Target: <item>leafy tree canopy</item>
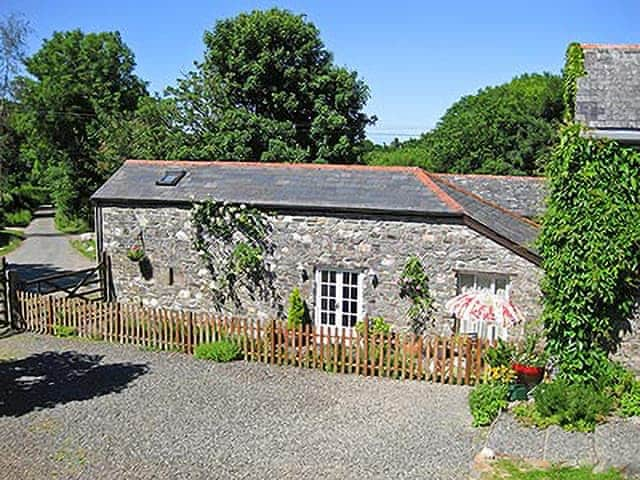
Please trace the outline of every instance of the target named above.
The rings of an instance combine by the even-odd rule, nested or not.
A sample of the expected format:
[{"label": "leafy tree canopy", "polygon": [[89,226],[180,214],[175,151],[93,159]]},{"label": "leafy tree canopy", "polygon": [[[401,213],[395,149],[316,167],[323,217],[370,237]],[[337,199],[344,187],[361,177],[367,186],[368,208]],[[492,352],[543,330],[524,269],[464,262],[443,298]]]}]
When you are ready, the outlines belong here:
[{"label": "leafy tree canopy", "polygon": [[197,69],[179,81],[177,87],[169,90],[178,111],[174,129],[185,133],[180,154],[181,158],[209,158],[234,160],[351,163],[359,161],[364,145],[365,127],[375,120],[361,112],[369,96],[368,88],[355,72],[334,65],[331,53],[325,48],[317,28],[303,16],[275,8],[264,11],[256,11],[218,22],[213,31],[205,31],[204,40],[206,48],[204,62],[195,65]]},{"label": "leafy tree canopy", "polygon": [[463,97],[449,108],[433,130],[424,134],[420,139],[407,142],[400,145],[377,149],[367,155],[367,163],[385,165],[397,164],[421,166],[431,171],[465,173],[522,174],[537,174],[548,160],[563,113],[562,82],[560,76],[545,74],[524,74],[503,85],[482,89],[476,94]]},{"label": "leafy tree canopy", "polygon": [[25,138],[21,154],[25,164],[35,170],[36,177],[42,172],[51,186],[51,193],[59,214],[70,218],[89,215],[89,197],[111,172],[111,166],[102,164],[100,153],[103,146],[102,127],[115,114],[135,110],[140,99],[146,95],[145,85],[133,72],[135,64],[133,54],[117,32],[93,33],[86,34],[78,30],[54,33],[51,39],[45,41],[39,51],[25,61],[26,69],[29,75],[17,78],[17,98],[20,108],[15,120],[17,129]]}]

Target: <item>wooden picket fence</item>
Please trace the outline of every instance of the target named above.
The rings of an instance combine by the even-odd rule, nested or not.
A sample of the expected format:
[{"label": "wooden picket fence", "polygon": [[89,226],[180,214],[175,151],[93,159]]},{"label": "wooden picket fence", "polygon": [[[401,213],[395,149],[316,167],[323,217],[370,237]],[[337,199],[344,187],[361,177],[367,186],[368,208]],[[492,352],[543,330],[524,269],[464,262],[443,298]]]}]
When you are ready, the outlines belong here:
[{"label": "wooden picket fence", "polygon": [[369,334],[366,325],[362,335],[349,331],[313,327],[309,325],[291,330],[281,321],[260,322],[239,317],[226,317],[204,312],[183,311],[109,302],[87,301],[77,298],[66,298],[19,291],[18,296],[23,324],[26,330],[42,334],[56,334],[63,330],[81,337],[124,344],[133,344],[147,349],[193,353],[197,345],[225,338],[230,339],[238,344],[245,360],[320,369],[337,373],[348,373],[455,384],[471,385],[482,380],[485,367],[482,354],[491,345],[487,341],[461,337],[418,336],[411,334]]}]

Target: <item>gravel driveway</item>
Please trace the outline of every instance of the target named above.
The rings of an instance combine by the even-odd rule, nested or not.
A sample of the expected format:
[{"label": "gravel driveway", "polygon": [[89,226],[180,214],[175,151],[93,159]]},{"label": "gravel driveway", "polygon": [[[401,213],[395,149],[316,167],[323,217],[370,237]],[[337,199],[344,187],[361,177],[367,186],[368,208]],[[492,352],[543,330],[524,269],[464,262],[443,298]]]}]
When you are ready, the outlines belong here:
[{"label": "gravel driveway", "polygon": [[7,258],[13,268],[17,270],[23,280],[28,280],[39,277],[59,273],[83,269],[95,266],[95,263],[79,254],[69,243],[70,236],[57,231],[54,222],[54,209],[50,207],[45,207],[38,210],[29,226],[24,231],[27,238],[18,249],[8,255]]},{"label": "gravel driveway", "polygon": [[0,363],[0,470],[5,478],[33,479],[46,478],[177,478],[181,479],[218,478],[274,479],[288,478],[400,478],[453,479],[465,478],[479,439],[472,428],[466,401],[468,388],[330,374],[319,371],[242,362],[219,364],[196,360],[183,354],[145,352],[134,347],[23,334],[0,340],[0,358],[14,358]]}]

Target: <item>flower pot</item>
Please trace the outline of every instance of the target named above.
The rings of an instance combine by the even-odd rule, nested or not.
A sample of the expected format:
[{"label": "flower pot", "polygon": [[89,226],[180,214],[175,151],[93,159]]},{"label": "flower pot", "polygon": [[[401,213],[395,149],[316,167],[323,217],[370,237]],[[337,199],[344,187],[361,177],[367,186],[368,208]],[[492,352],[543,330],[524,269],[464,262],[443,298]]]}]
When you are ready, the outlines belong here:
[{"label": "flower pot", "polygon": [[525,365],[517,363],[512,364],[512,368],[516,373],[520,382],[525,385],[529,388],[538,384],[542,379],[544,375],[544,367],[540,367]]}]

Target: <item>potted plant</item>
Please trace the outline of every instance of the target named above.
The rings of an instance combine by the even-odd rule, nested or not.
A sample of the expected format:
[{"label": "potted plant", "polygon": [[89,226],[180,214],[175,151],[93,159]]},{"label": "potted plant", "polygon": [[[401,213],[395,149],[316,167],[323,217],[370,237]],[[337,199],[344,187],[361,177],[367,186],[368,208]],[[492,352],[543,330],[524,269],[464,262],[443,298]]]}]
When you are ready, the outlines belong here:
[{"label": "potted plant", "polygon": [[521,345],[517,348],[513,358],[512,368],[518,376],[520,382],[530,387],[536,385],[542,380],[548,360],[548,356],[542,344],[542,338],[540,334],[529,334]]},{"label": "potted plant", "polygon": [[139,262],[145,258],[145,253],[144,249],[141,245],[137,244],[134,244],[133,246],[128,249],[127,254],[128,259],[134,262]]}]

